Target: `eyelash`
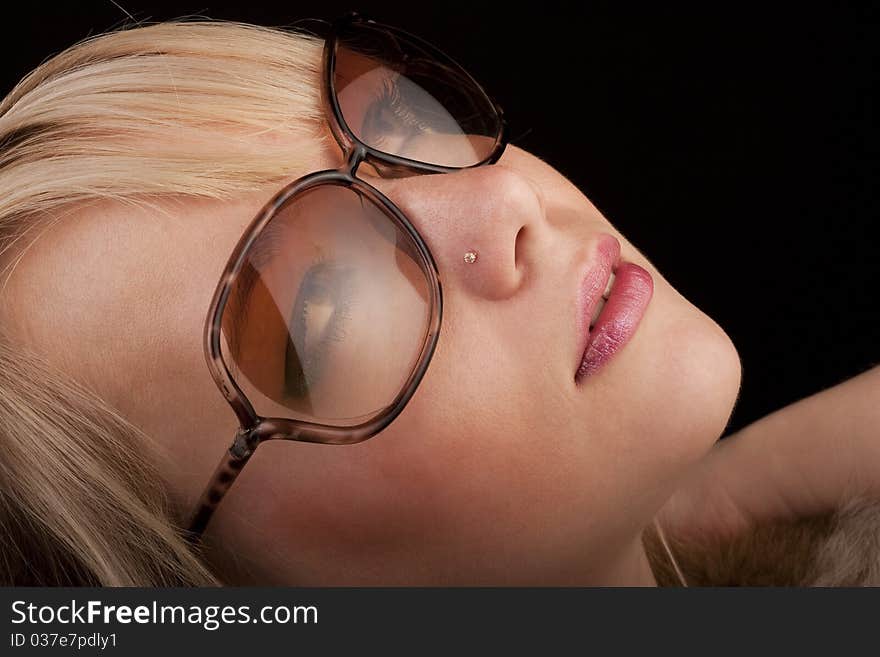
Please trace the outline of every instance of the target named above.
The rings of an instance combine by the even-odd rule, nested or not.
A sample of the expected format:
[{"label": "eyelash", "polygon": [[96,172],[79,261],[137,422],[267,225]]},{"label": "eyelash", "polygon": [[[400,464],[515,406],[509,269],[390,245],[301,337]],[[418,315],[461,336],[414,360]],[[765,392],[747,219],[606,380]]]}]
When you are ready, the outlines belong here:
[{"label": "eyelash", "polygon": [[248,254],[250,260],[255,269],[261,271],[270,260],[279,254],[278,246],[281,242],[281,238],[285,227],[282,222],[275,221],[271,221],[263,229],[256,242],[252,245]]},{"label": "eyelash", "polygon": [[[339,287],[337,294],[340,298],[331,318],[332,324],[303,361],[295,378],[287,375],[291,365],[290,350],[292,346],[292,340],[288,340],[284,358],[284,395],[300,397],[307,395],[308,390],[303,379],[304,371],[320,372],[320,365],[330,341],[341,342],[346,338],[345,328],[351,318],[350,311],[354,299],[349,278],[343,270],[335,281]],[[330,270],[334,268],[332,262],[324,252],[317,252],[306,268],[299,286],[288,323],[304,339],[307,324],[309,303],[316,285],[320,285],[331,275]],[[250,260],[258,271],[264,268],[272,259],[280,254],[280,245],[287,226],[277,223],[269,223],[258,241],[253,245],[249,254]],[[314,385],[316,379],[308,383]]]},{"label": "eyelash", "polygon": [[[335,306],[330,320],[332,324],[325,332],[316,346],[305,355],[305,360],[301,361],[299,375],[295,381],[290,381],[286,375],[291,359],[289,352],[292,343],[288,341],[288,350],[285,356],[285,392],[302,396],[305,392],[301,374],[306,370],[313,375],[322,371],[320,365],[325,355],[329,341],[342,342],[346,336],[344,328],[351,317],[349,313],[353,300],[350,283],[347,273],[343,271],[335,282],[339,285],[338,294],[340,299]],[[305,338],[309,311],[310,293],[316,286],[327,285],[324,280],[331,275],[329,271],[334,265],[327,265],[327,257],[322,253],[318,253],[304,275],[299,289],[290,320],[295,332]],[[319,376],[308,383],[314,385]]]},{"label": "eyelash", "polygon": [[[415,132],[429,132],[430,128],[424,121],[420,120],[403,98],[398,84],[389,78],[384,78],[380,87],[373,101],[369,106],[365,116],[370,118],[375,111],[388,110],[406,129],[411,129]],[[387,135],[380,135],[372,139],[374,143],[379,144],[385,139]]]}]

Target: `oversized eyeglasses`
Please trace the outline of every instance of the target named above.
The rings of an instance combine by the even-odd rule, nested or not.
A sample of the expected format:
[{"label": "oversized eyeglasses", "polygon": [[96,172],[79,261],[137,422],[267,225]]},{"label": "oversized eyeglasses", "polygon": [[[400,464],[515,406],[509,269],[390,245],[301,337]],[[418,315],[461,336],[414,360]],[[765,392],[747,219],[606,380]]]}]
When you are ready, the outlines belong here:
[{"label": "oversized eyeglasses", "polygon": [[271,438],[333,444],[352,444],[376,435],[399,415],[423,378],[435,349],[442,319],[442,290],[436,264],[424,241],[405,214],[377,189],[355,176],[359,166],[367,162],[382,178],[450,172],[497,162],[504,150],[506,128],[501,110],[468,73],[440,51],[415,36],[353,14],[333,24],[323,50],[323,99],[331,130],[347,162],[342,168],[311,173],[284,187],[259,211],[232,252],[213,297],[204,329],[205,355],[213,378],[238,418],[240,427],[198,503],[190,523],[191,539],[201,536],[213,512],[259,444]]}]

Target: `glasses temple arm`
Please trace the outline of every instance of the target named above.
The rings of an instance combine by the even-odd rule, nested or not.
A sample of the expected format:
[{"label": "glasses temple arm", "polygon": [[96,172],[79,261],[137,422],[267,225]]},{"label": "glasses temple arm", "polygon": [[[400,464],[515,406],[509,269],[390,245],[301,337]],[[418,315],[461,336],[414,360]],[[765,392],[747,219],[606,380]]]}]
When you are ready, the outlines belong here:
[{"label": "glasses temple arm", "polygon": [[208,484],[202,493],[188,524],[188,540],[192,543],[197,543],[204,532],[215,510],[253,453],[253,448],[247,439],[247,435],[239,431],[231,447],[227,450],[214,472]]}]

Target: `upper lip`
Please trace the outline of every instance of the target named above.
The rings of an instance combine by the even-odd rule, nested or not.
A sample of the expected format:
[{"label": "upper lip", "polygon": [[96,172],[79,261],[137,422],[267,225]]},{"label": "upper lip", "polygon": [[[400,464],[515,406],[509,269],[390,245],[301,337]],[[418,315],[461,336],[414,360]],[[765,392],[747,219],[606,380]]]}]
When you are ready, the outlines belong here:
[{"label": "upper lip", "polygon": [[614,236],[607,234],[602,234],[595,241],[590,257],[579,266],[575,294],[575,298],[577,337],[577,354],[575,371],[580,367],[589,337],[589,325],[591,316],[603,293],[613,272],[615,272],[620,261],[620,243]]}]

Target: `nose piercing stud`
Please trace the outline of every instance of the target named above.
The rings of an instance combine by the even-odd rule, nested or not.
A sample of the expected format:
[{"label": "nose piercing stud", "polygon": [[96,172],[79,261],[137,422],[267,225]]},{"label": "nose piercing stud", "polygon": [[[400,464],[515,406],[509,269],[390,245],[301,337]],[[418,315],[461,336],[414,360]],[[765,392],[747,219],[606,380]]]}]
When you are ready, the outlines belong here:
[{"label": "nose piercing stud", "polygon": [[474,263],[477,259],[478,255],[476,251],[469,251],[465,253],[463,258],[465,263],[470,264]]}]

